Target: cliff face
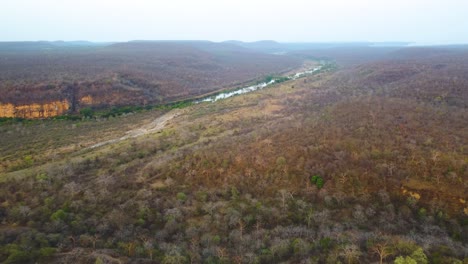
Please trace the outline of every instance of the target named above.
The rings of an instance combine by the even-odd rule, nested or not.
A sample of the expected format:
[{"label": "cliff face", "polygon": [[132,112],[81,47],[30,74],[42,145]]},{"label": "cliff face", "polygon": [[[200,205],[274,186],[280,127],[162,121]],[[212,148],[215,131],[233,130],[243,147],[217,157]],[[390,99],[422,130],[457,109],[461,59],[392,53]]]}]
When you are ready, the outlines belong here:
[{"label": "cliff face", "polygon": [[38,103],[23,105],[14,105],[10,103],[4,104],[0,104],[0,117],[15,117],[31,119],[40,118],[45,118],[52,117],[64,114],[65,112],[69,110],[70,106],[69,102],[66,99],[61,101],[55,101],[47,103],[39,104]]},{"label": "cliff face", "polygon": [[94,102],[94,100],[92,96],[88,95],[84,96],[80,99],[80,104],[85,105],[92,105]]},{"label": "cliff face", "polygon": [[[53,117],[65,114],[67,111],[71,111],[72,104],[67,100],[58,100],[45,103],[41,103],[25,104],[17,105],[10,103],[0,103],[0,117],[6,117],[13,118],[13,117],[29,119],[36,119]],[[87,95],[82,97],[78,101],[78,106],[84,107],[85,106],[92,106],[100,101],[94,99],[91,95]]]}]

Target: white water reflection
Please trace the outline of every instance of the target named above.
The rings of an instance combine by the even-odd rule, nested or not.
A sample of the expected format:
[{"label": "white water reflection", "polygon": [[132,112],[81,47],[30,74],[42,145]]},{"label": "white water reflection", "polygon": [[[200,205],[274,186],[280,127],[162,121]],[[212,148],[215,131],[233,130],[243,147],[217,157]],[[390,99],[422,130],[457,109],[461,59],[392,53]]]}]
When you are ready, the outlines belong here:
[{"label": "white water reflection", "polygon": [[[211,102],[215,102],[219,100],[228,98],[233,96],[247,93],[255,91],[260,90],[268,86],[277,82],[277,79],[274,79],[269,82],[264,82],[259,84],[246,87],[237,89],[237,90],[222,93],[204,98],[197,101],[194,103]],[[301,72],[296,73],[293,75],[285,77],[289,80],[295,80],[302,77],[312,74],[322,68],[322,66],[320,66]]]},{"label": "white water reflection", "polygon": [[238,90],[223,93],[213,96],[201,100],[198,102],[214,102],[219,100],[228,98],[233,96],[247,93],[262,89],[271,84],[275,83],[275,80],[271,80],[271,81],[267,83],[265,82],[259,84],[246,87],[238,89]]},{"label": "white water reflection", "polygon": [[293,75],[294,76],[290,78],[294,80],[300,78],[313,73],[321,69],[321,67],[322,66],[318,67],[308,70],[301,72],[299,72]]}]

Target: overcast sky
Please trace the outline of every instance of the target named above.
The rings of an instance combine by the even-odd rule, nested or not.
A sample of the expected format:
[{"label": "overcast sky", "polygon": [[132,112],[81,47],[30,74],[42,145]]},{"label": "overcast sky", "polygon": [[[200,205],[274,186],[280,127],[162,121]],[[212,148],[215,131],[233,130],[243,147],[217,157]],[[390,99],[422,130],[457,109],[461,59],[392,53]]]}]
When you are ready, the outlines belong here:
[{"label": "overcast sky", "polygon": [[289,0],[283,1],[267,0],[263,1],[255,0],[122,0],[0,0],[0,41],[49,40],[125,41],[138,39],[155,40],[170,40],[199,39],[217,41],[237,39],[242,41],[271,40],[286,42],[370,41],[405,41],[429,44],[468,43],[468,0]]}]

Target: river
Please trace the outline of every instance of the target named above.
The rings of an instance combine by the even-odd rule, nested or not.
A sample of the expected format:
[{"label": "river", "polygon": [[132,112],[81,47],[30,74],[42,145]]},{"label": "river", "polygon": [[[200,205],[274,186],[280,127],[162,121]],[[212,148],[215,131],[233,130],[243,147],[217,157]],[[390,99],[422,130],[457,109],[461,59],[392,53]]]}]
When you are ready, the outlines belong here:
[{"label": "river", "polygon": [[195,103],[210,102],[215,102],[219,100],[228,98],[233,96],[247,93],[259,90],[276,83],[281,79],[282,80],[295,80],[302,77],[312,74],[320,70],[324,66],[322,65],[316,67],[284,77],[273,78],[270,82],[263,82],[258,84],[240,88],[233,91],[224,92],[216,95],[212,95],[195,101]]}]

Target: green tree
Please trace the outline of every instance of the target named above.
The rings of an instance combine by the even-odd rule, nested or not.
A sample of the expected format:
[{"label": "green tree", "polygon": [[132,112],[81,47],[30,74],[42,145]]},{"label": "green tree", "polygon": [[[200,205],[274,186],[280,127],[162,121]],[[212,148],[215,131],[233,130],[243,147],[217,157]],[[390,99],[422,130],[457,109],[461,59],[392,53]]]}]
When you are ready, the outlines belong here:
[{"label": "green tree", "polygon": [[58,210],[51,215],[50,219],[54,221],[61,220],[65,220],[66,216],[66,212],[64,210],[60,209]]},{"label": "green tree", "polygon": [[324,183],[324,179],[318,175],[315,175],[310,178],[311,183],[316,185],[318,189],[321,189],[323,187]]},{"label": "green tree", "polygon": [[409,256],[405,257],[400,256],[395,259],[394,264],[417,264],[417,262]]},{"label": "green tree", "polygon": [[411,254],[411,258],[413,258],[419,264],[427,264],[428,262],[427,255],[426,257],[425,253],[424,253],[422,248],[419,248]]},{"label": "green tree", "polygon": [[186,201],[187,199],[187,197],[185,193],[181,192],[179,192],[178,194],[177,192],[177,196],[176,194],[178,200],[182,201]]},{"label": "green tree", "polygon": [[92,118],[94,116],[94,112],[91,108],[87,107],[82,109],[81,108],[80,113],[81,115],[88,118]]},{"label": "green tree", "polygon": [[103,264],[104,263],[102,259],[99,257],[95,260],[95,264]]},{"label": "green tree", "polygon": [[409,256],[404,257],[402,256],[397,257],[394,262],[396,264],[427,264],[428,262],[427,256],[424,253],[422,248],[418,248]]}]

